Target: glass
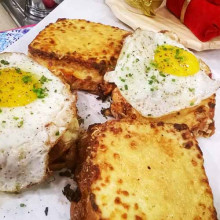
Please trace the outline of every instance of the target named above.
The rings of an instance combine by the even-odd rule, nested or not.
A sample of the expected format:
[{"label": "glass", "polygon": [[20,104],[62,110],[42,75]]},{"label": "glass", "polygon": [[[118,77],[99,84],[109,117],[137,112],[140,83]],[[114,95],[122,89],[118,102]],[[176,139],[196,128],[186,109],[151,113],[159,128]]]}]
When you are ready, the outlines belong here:
[{"label": "glass", "polygon": [[58,4],[62,2],[62,0],[26,0],[25,9],[25,13],[28,15],[26,16],[30,15],[34,17],[41,18],[43,18],[51,12]]}]

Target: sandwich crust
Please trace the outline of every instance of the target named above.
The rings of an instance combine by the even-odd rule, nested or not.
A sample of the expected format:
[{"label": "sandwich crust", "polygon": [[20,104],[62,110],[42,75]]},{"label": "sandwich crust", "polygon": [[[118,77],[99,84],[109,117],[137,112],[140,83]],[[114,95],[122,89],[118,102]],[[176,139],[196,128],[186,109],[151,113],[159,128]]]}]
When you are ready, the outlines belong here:
[{"label": "sandwich crust", "polygon": [[[181,110],[164,116],[155,118],[151,117],[144,117],[136,110],[131,106],[121,94],[117,87],[112,91],[112,101],[110,109],[113,116],[117,119],[126,118],[130,118],[138,120],[145,122],[157,122],[162,121],[168,123],[185,123],[194,134],[195,136],[199,136],[208,137],[213,135],[215,131],[214,119],[215,105],[215,95],[212,96],[202,101],[199,105]],[[211,77],[211,70],[204,62],[200,60],[200,65],[203,70]]]},{"label": "sandwich crust", "polygon": [[103,81],[103,76],[106,71],[113,70],[122,47],[124,38],[129,34],[129,32],[110,26],[78,19],[58,19],[56,23],[50,24],[42,31],[36,37],[29,46],[29,52],[30,56],[41,64],[45,66],[56,75],[60,75],[64,79],[70,84],[72,89],[85,90],[97,94],[108,93],[112,88],[110,84],[107,84],[111,87],[106,88]]},{"label": "sandwich crust", "polygon": [[80,196],[76,201],[71,204],[71,220],[87,219],[91,220],[96,219],[149,219],[153,220],[164,219],[217,219],[216,213],[213,203],[212,193],[204,170],[202,153],[199,148],[196,140],[185,124],[166,124],[162,122],[146,124],[136,120],[116,120],[92,126],[82,138],[79,143],[78,150],[78,163],[75,175],[79,188],[77,191]]}]

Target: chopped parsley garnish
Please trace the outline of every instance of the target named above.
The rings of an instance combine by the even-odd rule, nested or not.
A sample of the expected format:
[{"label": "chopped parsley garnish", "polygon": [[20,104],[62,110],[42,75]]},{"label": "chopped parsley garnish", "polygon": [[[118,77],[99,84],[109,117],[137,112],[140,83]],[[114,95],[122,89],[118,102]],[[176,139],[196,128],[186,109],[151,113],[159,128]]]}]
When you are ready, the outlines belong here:
[{"label": "chopped parsley garnish", "polygon": [[154,91],[154,88],[151,88],[150,91]]},{"label": "chopped parsley garnish", "polygon": [[190,92],[195,92],[195,88],[188,88]]},{"label": "chopped parsley garnish", "polygon": [[130,56],[130,54],[127,54],[127,58],[131,57]]},{"label": "chopped parsley garnish", "polygon": [[167,76],[162,72],[159,72],[160,76],[165,77]]},{"label": "chopped parsley garnish", "polygon": [[2,121],[2,123],[6,123],[6,121]]},{"label": "chopped parsley garnish", "polygon": [[57,89],[55,89],[54,92],[57,93]]},{"label": "chopped parsley garnish", "polygon": [[194,104],[194,102],[192,102],[191,101],[190,106],[193,106]]},{"label": "chopped parsley garnish", "polygon": [[9,62],[5,60],[1,60],[1,62],[0,60],[1,64],[5,65],[9,65]]},{"label": "chopped parsley garnish", "polygon": [[148,116],[152,116],[152,114],[148,114]]},{"label": "chopped parsley garnish", "polygon": [[153,74],[151,77],[152,80],[155,80],[156,78],[155,74],[154,76]]},{"label": "chopped parsley garnish", "polygon": [[23,202],[22,204],[21,202],[20,207],[26,207],[26,206]]},{"label": "chopped parsley garnish", "polygon": [[22,119],[18,124],[18,128],[21,128],[23,126],[24,122]]},{"label": "chopped parsley garnish", "polygon": [[150,67],[146,67],[145,72],[148,73],[149,72],[151,68]]},{"label": "chopped parsley garnish", "polygon": [[124,79],[120,77],[119,77],[122,82],[125,82],[125,79]]},{"label": "chopped parsley garnish", "polygon": [[32,92],[33,91],[35,94],[36,92],[37,98],[41,98],[41,99],[46,97],[47,95],[46,91],[48,90],[45,88],[33,88]]},{"label": "chopped parsley garnish", "polygon": [[21,69],[16,67],[15,70],[16,72],[20,74],[21,73]]},{"label": "chopped parsley garnish", "polygon": [[26,85],[28,82],[32,82],[32,76],[30,76],[26,75],[28,76],[24,76],[23,75],[22,80]]},{"label": "chopped parsley garnish", "polygon": [[15,116],[13,118],[14,120],[18,120],[20,118]]},{"label": "chopped parsley garnish", "polygon": [[140,59],[136,58],[136,62],[139,62],[139,60]]},{"label": "chopped parsley garnish", "polygon": [[60,136],[58,135],[60,134],[58,130],[55,134],[56,136]]},{"label": "chopped parsley garnish", "polygon": [[44,84],[46,82],[51,81],[53,80],[49,79],[43,75],[40,79],[41,80],[39,80],[41,84]]},{"label": "chopped parsley garnish", "polygon": [[176,80],[177,79],[172,79],[172,82],[175,82]]},{"label": "chopped parsley garnish", "polygon": [[2,113],[2,109],[0,109],[0,113]]},{"label": "chopped parsley garnish", "polygon": [[126,85],[124,86],[125,90],[128,90],[128,85]]},{"label": "chopped parsley garnish", "polygon": [[150,86],[151,85],[153,84],[153,80],[149,80],[148,82]]},{"label": "chopped parsley garnish", "polygon": [[158,67],[158,64],[153,62],[152,60],[150,63],[150,65],[152,65],[154,67]]}]

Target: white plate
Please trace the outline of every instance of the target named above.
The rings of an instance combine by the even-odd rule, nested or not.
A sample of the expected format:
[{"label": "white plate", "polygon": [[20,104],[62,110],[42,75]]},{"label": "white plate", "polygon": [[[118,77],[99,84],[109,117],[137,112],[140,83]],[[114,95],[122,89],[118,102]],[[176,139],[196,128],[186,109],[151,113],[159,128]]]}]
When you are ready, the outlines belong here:
[{"label": "white plate", "polygon": [[[24,193],[17,195],[0,193],[0,220],[54,220],[70,220],[69,213],[70,204],[62,194],[63,187],[68,183],[69,179],[56,176],[56,180],[52,182],[48,182],[30,189]],[[59,18],[79,18],[111,25],[120,27],[125,29],[129,29],[117,19],[111,12],[109,8],[105,5],[103,0],[66,0],[56,8],[56,9],[18,41],[7,49],[7,51],[16,52],[22,52],[27,54],[28,45],[43,28],[50,23],[55,21]],[[217,94],[216,119],[216,132],[214,136],[208,139],[199,139],[199,143],[204,155],[205,167],[214,196],[214,201],[218,214],[219,219],[220,217],[220,145],[220,94]],[[79,115],[85,119],[85,126],[94,123],[103,122],[106,120],[100,113],[101,107],[105,108],[109,106],[109,102],[103,103],[100,101],[96,100],[96,96],[80,92],[77,105],[79,109]],[[219,78],[218,71],[220,67],[219,59],[220,55],[220,51],[207,51],[209,52],[198,53],[210,66],[214,73],[214,77]],[[48,216],[46,216],[44,212],[46,207],[48,207]],[[27,207],[20,207],[20,203],[24,203]]]},{"label": "white plate", "polygon": [[144,15],[138,10],[132,8],[123,1],[125,0],[106,0],[106,4],[109,6],[116,17],[129,26],[134,29],[140,28],[149,30],[157,32],[163,30],[168,30],[172,31],[176,33],[180,39],[180,42],[187,47],[193,49],[197,51],[212,49],[220,49],[220,37],[215,38],[210,41],[206,42],[202,42],[184,25],[174,15],[169,12],[165,6],[160,7],[157,11],[155,17],[151,18]]}]

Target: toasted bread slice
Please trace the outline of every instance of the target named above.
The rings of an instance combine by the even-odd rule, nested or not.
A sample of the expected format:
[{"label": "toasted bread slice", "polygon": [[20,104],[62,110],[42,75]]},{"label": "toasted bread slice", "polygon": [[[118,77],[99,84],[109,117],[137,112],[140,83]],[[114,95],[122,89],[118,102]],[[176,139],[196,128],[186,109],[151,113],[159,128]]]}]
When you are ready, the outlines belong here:
[{"label": "toasted bread slice", "polygon": [[135,120],[115,120],[90,127],[87,133],[81,140],[79,144],[78,166],[76,170],[76,178],[81,194],[80,199],[72,203],[71,210],[71,219],[76,220],[83,219],[87,220],[96,219],[148,219],[152,220],[165,219],[185,219],[189,220],[198,219],[217,219],[216,213],[213,203],[212,193],[204,170],[202,154],[193,135],[184,124],[177,124],[151,123],[145,124]]},{"label": "toasted bread slice", "polygon": [[[195,136],[199,136],[208,137],[214,134],[215,130],[214,122],[215,102],[215,95],[212,96],[202,101],[199,105],[181,110],[161,117],[156,118],[148,117],[144,117],[129,104],[116,87],[112,93],[112,101],[110,109],[112,114],[116,119],[125,118],[130,118],[139,120],[147,122],[149,121],[156,122],[162,121],[168,123],[180,123],[178,124],[184,123],[188,125],[189,129],[193,132]],[[203,70],[211,77],[211,71],[207,65],[202,61],[200,61],[200,65]]]},{"label": "toasted bread slice", "polygon": [[129,34],[129,32],[110,26],[78,19],[59,19],[57,22],[49,25],[42,31],[38,35],[29,46],[29,55],[41,64],[45,66],[55,74],[59,75],[69,83],[73,89],[85,90],[96,94],[109,93],[112,89],[111,83],[107,85],[103,83],[103,74],[107,71],[114,69],[118,57],[125,37]]}]

